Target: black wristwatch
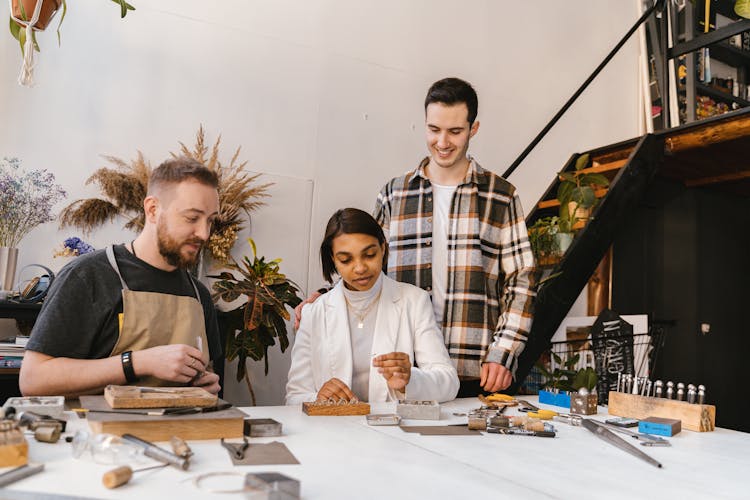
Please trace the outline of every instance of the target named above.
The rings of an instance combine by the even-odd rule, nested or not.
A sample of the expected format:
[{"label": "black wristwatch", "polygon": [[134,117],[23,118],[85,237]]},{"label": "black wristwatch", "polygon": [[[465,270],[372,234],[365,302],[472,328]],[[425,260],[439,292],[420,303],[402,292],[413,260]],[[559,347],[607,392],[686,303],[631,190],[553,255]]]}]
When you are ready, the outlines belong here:
[{"label": "black wristwatch", "polygon": [[121,354],[121,360],[124,374],[128,383],[133,383],[137,381],[137,377],[134,371],[132,360],[132,351],[126,351]]}]

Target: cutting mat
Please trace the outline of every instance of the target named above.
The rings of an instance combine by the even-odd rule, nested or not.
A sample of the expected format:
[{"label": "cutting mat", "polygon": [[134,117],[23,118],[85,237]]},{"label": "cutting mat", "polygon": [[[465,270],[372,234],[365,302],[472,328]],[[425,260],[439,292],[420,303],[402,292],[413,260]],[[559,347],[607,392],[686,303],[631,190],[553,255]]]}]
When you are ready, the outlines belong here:
[{"label": "cutting mat", "polygon": [[112,409],[158,408],[191,407],[207,407],[216,405],[218,397],[198,387],[145,387],[109,385],[104,389],[104,397]]},{"label": "cutting mat", "polygon": [[[108,433],[118,435],[129,433],[133,434],[142,439],[153,441],[167,441],[174,435],[186,440],[193,440],[243,437],[244,419],[248,415],[236,408],[231,408],[226,410],[188,415],[173,415],[153,416],[132,414],[110,413],[98,413],[88,412],[86,418],[92,431],[98,433]],[[112,410],[103,395],[98,396],[80,396],[81,407],[91,410]],[[224,402],[216,398],[219,403]]]}]

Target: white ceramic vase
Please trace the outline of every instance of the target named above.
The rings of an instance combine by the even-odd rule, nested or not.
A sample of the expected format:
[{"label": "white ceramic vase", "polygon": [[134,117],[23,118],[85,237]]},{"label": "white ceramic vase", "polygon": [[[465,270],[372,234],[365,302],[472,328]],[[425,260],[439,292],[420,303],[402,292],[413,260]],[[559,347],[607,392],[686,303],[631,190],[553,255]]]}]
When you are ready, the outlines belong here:
[{"label": "white ceramic vase", "polygon": [[15,277],[18,254],[18,248],[0,247],[0,290],[7,291],[11,291],[15,285]]}]

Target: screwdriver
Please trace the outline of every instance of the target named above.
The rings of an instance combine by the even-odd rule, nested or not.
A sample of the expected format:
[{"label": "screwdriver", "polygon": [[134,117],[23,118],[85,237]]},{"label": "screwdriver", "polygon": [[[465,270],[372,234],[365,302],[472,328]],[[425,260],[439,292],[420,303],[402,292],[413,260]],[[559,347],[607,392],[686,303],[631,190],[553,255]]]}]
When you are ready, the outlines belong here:
[{"label": "screwdriver", "polygon": [[134,470],[128,466],[120,466],[105,473],[102,478],[102,482],[105,487],[109,489],[113,489],[125,484],[131,479],[134,473],[160,468],[164,468],[170,464],[160,464],[158,465],[152,466]]}]

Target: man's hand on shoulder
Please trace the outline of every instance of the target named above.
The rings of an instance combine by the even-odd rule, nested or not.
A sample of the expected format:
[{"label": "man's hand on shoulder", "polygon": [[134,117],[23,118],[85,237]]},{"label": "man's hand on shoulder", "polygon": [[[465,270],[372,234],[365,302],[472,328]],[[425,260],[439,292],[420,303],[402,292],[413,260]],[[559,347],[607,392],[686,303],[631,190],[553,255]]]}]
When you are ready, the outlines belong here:
[{"label": "man's hand on shoulder", "polygon": [[481,372],[480,383],[485,392],[497,392],[508,388],[512,382],[512,374],[506,367],[500,364],[492,362],[486,362],[482,364]]},{"label": "man's hand on shoulder", "polygon": [[307,304],[315,302],[323,293],[316,291],[309,297],[302,302],[294,309],[295,315],[294,330],[298,330],[301,319],[302,313],[302,308]]},{"label": "man's hand on shoulder", "polygon": [[197,374],[206,371],[206,364],[203,359],[203,354],[195,347],[183,344],[170,344],[133,352],[132,359],[134,371],[137,376],[152,376],[162,380],[183,383],[190,382]]}]

